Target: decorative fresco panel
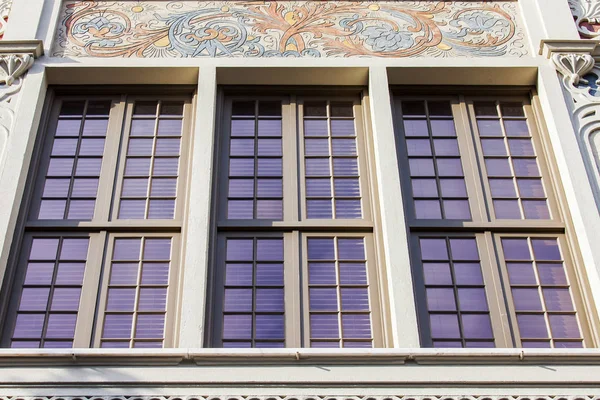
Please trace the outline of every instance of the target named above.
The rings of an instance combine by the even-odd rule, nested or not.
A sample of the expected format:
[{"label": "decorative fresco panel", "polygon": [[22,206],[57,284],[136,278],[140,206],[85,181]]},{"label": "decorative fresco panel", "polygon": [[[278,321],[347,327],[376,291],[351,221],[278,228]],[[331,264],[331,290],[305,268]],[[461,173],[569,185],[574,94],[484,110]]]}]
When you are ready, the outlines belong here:
[{"label": "decorative fresco panel", "polygon": [[523,31],[517,13],[517,3],[512,1],[281,1],[118,1],[67,0],[64,4],[53,52],[54,57],[137,57],[141,58],[222,57],[490,57],[506,56],[519,57],[527,54]]}]

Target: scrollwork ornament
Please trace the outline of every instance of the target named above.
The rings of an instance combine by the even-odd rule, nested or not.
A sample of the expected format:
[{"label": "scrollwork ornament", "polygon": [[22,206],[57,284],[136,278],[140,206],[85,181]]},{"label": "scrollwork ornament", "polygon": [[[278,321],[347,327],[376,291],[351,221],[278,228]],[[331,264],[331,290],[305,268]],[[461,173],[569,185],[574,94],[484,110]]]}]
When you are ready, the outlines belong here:
[{"label": "scrollwork ornament", "polygon": [[590,54],[572,53],[565,53],[563,54],[553,54],[552,59],[556,68],[563,76],[566,81],[571,85],[575,86],[582,82],[587,84],[588,82],[583,77],[593,69],[595,63],[593,58]]},{"label": "scrollwork ornament", "polygon": [[600,32],[591,31],[584,26],[585,23],[594,24],[600,23],[600,0],[568,0],[571,11],[575,19],[577,29],[581,36],[587,38],[595,38],[600,36]]}]

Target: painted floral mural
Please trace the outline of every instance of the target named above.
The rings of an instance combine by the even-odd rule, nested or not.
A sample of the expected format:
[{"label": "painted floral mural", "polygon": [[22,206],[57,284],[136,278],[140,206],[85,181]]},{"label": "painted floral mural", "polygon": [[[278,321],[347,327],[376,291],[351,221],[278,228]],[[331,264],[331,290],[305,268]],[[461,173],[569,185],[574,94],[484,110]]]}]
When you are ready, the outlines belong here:
[{"label": "painted floral mural", "polygon": [[355,57],[455,57],[522,56],[526,54],[524,35],[517,16],[517,3],[512,1],[240,1],[115,1],[67,0],[64,6],[53,55],[65,57]]}]

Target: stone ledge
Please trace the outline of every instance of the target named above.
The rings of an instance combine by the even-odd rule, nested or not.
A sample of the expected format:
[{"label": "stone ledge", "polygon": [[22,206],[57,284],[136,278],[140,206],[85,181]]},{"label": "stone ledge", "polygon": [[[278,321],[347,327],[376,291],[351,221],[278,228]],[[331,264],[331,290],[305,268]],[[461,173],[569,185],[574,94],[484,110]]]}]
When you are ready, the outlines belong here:
[{"label": "stone ledge", "polygon": [[31,55],[36,59],[44,54],[43,45],[43,40],[0,40],[0,55],[5,54],[27,54]]}]

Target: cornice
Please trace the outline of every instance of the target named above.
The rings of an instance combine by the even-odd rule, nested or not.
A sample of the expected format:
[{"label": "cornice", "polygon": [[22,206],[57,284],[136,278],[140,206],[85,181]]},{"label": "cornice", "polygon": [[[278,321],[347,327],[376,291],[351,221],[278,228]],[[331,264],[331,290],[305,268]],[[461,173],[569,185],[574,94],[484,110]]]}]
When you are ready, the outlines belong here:
[{"label": "cornice", "polygon": [[0,55],[9,54],[22,55],[26,54],[31,56],[36,59],[43,55],[43,40],[0,40]]}]

